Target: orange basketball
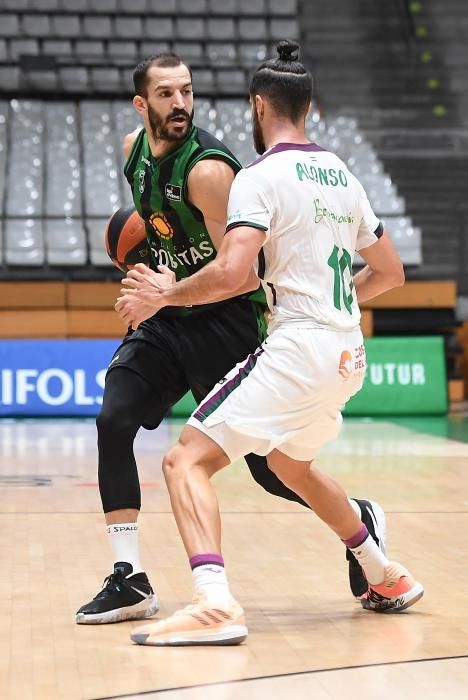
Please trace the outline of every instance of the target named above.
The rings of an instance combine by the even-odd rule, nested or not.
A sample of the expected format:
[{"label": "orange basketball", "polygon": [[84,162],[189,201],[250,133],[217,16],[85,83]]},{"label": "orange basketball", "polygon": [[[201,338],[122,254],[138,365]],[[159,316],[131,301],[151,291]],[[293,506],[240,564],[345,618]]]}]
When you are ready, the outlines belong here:
[{"label": "orange basketball", "polygon": [[106,227],[105,240],[106,250],[113,263],[120,269],[125,272],[131,267],[140,261],[149,265],[150,259],[150,255],[144,221],[135,210],[133,206],[121,208],[114,213],[109,220]]}]

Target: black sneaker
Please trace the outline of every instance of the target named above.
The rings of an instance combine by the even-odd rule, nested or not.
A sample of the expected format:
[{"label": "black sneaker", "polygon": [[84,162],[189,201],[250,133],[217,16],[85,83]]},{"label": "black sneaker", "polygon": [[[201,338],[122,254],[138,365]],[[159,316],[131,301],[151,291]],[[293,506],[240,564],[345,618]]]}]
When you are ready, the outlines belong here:
[{"label": "black sneaker", "polygon": [[[377,502],[360,499],[352,499],[360,505],[361,513],[361,520],[383,553],[386,554],[386,521],[384,512]],[[348,548],[345,555],[349,563],[349,581],[352,594],[359,599],[367,593],[368,589],[368,583],[364,573],[360,565],[355,557]]]},{"label": "black sneaker", "polygon": [[81,607],[76,614],[76,624],[100,624],[142,619],[150,617],[158,611],[159,607],[158,599],[153,590],[145,573],[139,573],[132,575],[133,568],[128,562],[117,562],[114,566],[114,572],[105,579],[101,590],[92,601]]}]

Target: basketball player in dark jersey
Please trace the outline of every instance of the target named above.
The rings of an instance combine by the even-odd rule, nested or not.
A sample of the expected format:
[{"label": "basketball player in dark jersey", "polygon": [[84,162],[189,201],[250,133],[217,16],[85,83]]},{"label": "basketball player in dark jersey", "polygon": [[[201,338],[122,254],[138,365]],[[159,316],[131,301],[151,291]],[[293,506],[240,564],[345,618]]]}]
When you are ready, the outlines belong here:
[{"label": "basketball player in dark jersey", "polygon": [[[99,487],[114,558],[114,569],[95,598],[77,611],[76,623],[95,624],[150,617],[159,609],[158,601],[140,562],[137,520],[141,504],[139,479],[133,449],[134,438],[140,427],[155,429],[173,405],[190,389],[199,402],[237,362],[255,350],[265,337],[265,299],[254,271],[243,288],[238,290],[236,297],[193,308],[168,308],[142,322],[137,330],[127,335],[111,360],[106,379],[102,409],[97,419],[99,464]],[[193,99],[190,68],[175,54],[160,54],[143,61],[134,71],[135,91],[134,106],[143,119],[144,127],[125,137],[124,150],[127,159],[125,174],[132,190],[135,207],[145,222],[151,253],[151,268],[161,277],[180,279],[193,274],[214,258],[225,231],[228,196],[232,182],[241,165],[225,146],[207,132],[192,125]],[[254,479],[270,493],[305,504],[268,469],[265,458],[249,454],[246,461]],[[352,500],[352,504],[380,546],[384,548],[385,520],[380,507],[373,502]],[[354,595],[363,595],[367,590],[367,583],[358,564],[350,554],[350,583]]]}]

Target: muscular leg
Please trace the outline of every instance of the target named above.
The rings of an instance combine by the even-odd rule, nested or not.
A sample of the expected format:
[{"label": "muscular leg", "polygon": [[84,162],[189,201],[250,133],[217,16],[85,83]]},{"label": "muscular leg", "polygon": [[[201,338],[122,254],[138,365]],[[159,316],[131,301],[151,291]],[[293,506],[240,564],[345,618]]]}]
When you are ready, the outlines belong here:
[{"label": "muscular leg", "polygon": [[275,449],[267,458],[269,467],[286,486],[298,493],[309,505],[321,520],[325,522],[343,540],[351,538],[358,531],[362,524],[351,505],[344,491],[336,481],[307,462],[294,460]]},{"label": "muscular leg", "polygon": [[203,433],[190,426],[185,426],[177,444],[168,452],[163,462],[163,470],[170,495],[172,508],[188,557],[207,552],[221,555],[221,525],[218,501],[210,479],[216,472],[229,464],[229,459],[221,448]]}]

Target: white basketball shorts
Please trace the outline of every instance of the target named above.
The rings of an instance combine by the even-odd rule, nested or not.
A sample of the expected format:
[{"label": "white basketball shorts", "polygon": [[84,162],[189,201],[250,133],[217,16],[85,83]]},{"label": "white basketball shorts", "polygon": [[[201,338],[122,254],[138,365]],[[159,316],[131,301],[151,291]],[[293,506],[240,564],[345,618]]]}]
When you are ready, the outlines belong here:
[{"label": "white basketball shorts", "polygon": [[323,444],[337,437],[342,421],[341,410],[350,397],[360,389],[364,379],[366,360],[361,330],[343,331],[282,326],[273,332],[256,352],[250,355],[217,384],[188,420],[188,424],[203,432],[219,445],[232,461],[252,452],[264,456],[277,449],[295,460],[312,461]]}]

